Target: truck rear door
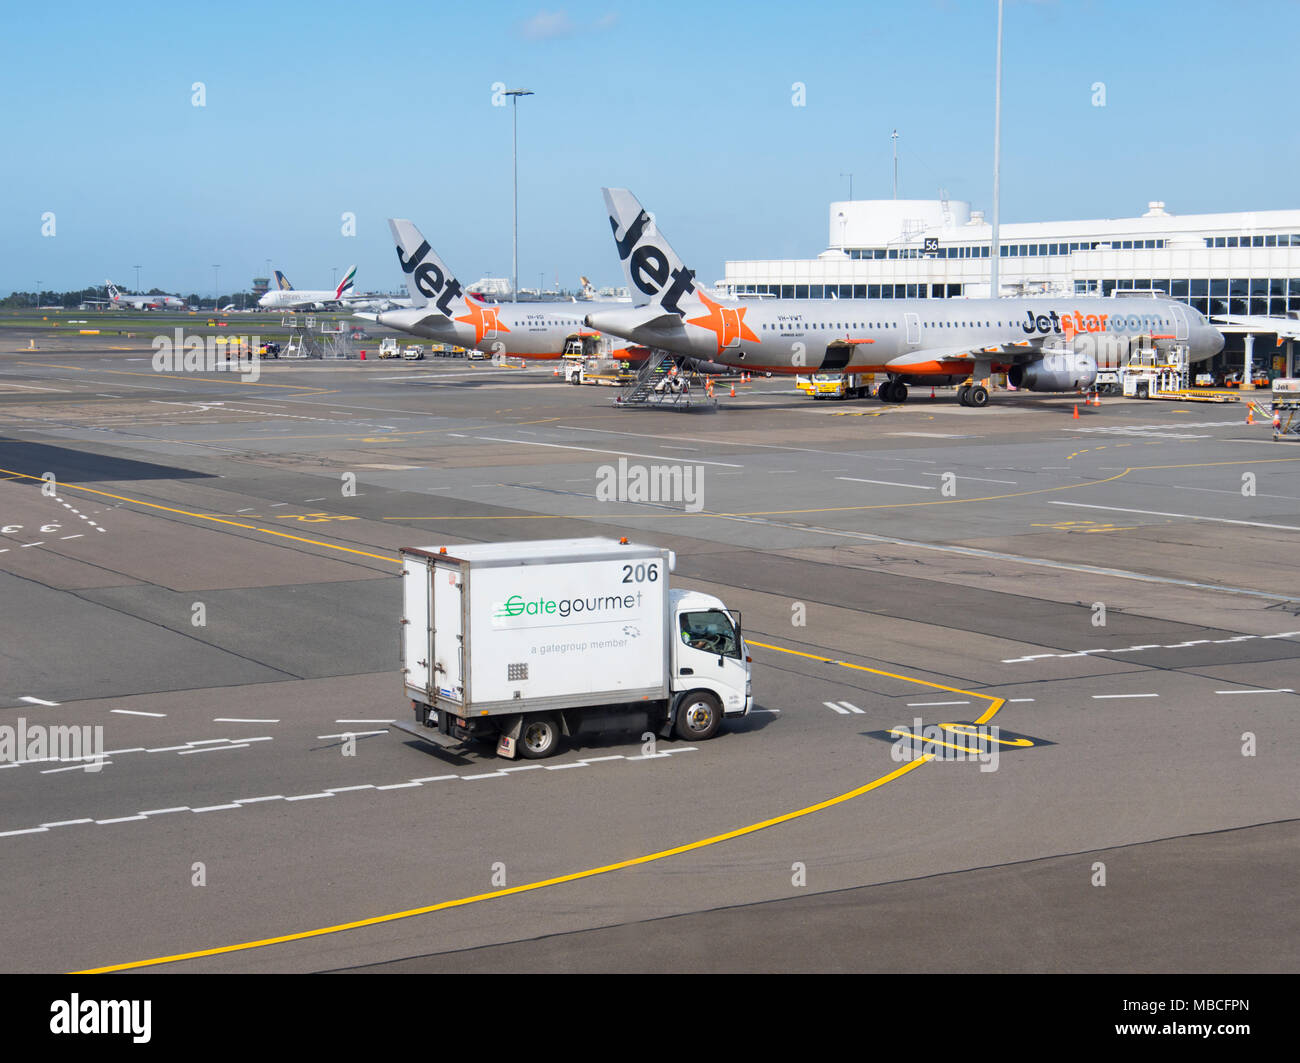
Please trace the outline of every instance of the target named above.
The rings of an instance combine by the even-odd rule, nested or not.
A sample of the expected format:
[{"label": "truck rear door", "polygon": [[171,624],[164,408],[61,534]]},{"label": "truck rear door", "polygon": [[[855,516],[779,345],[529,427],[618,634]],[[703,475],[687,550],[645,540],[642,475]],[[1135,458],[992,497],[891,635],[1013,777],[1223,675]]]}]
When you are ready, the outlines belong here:
[{"label": "truck rear door", "polygon": [[424,559],[406,556],[403,560],[403,617],[401,649],[405,683],[409,687],[421,692],[427,691],[429,686],[431,651],[431,640],[428,584],[432,570]]},{"label": "truck rear door", "polygon": [[433,685],[440,696],[457,702],[464,701],[463,618],[462,573],[459,567],[434,566],[432,573],[433,633],[432,637]]}]

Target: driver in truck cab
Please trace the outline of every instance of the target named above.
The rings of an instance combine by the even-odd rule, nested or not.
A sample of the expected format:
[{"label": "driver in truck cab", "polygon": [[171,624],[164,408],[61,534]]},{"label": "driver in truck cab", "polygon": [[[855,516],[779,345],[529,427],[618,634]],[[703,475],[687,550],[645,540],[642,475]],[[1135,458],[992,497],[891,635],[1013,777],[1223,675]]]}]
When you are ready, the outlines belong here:
[{"label": "driver in truck cab", "polygon": [[739,656],[736,645],[734,629],[725,614],[710,612],[683,613],[680,618],[680,630],[682,641],[693,648],[729,656]]}]

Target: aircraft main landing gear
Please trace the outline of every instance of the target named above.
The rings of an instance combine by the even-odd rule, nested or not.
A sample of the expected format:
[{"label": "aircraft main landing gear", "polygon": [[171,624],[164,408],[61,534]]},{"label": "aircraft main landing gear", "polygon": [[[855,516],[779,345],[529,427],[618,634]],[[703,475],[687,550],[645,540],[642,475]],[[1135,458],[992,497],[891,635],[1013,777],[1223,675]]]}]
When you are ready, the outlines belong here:
[{"label": "aircraft main landing gear", "polygon": [[882,402],[890,404],[901,404],[906,401],[908,393],[907,385],[899,381],[887,381],[878,388],[877,396]]},{"label": "aircraft main landing gear", "polygon": [[981,408],[985,407],[989,401],[989,392],[983,385],[961,385],[958,390],[958,399],[961,405],[970,407]]}]

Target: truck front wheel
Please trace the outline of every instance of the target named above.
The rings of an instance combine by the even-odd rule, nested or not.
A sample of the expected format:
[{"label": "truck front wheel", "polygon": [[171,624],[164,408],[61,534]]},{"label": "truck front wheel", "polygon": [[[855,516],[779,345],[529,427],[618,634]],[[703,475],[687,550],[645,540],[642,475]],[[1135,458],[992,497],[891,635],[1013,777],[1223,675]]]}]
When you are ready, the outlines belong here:
[{"label": "truck front wheel", "polygon": [[706,692],[696,692],[683,699],[678,708],[676,717],[675,730],[680,739],[702,741],[713,737],[720,727],[722,716],[721,706],[718,700],[713,694]]},{"label": "truck front wheel", "polygon": [[559,748],[561,736],[560,724],[555,716],[547,714],[526,718],[522,726],[518,742],[518,752],[524,759],[542,759],[553,755]]}]

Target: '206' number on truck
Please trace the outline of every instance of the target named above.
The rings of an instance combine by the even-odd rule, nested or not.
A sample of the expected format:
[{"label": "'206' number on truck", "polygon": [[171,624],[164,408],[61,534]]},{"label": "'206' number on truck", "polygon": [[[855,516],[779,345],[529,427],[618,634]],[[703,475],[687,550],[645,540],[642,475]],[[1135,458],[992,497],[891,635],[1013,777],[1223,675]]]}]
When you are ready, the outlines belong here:
[{"label": "'206' number on truck", "polygon": [[626,584],[636,582],[656,582],[658,578],[658,567],[654,564],[646,565],[642,564],[634,566],[629,564],[623,565],[624,577],[622,583]]}]

